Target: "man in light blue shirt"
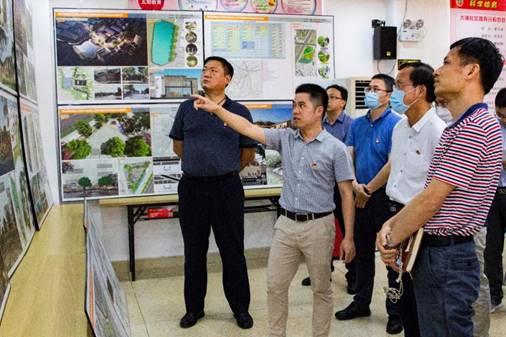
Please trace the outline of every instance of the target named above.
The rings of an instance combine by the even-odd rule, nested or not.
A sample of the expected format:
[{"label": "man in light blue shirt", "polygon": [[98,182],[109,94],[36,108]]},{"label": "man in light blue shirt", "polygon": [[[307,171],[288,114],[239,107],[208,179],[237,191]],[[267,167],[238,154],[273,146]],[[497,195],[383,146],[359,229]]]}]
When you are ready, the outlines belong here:
[{"label": "man in light blue shirt", "polygon": [[[357,257],[355,261],[356,277],[356,293],[352,303],[344,309],[336,312],[336,320],[347,320],[371,315],[370,307],[374,285],[375,265],[375,244],[376,234],[390,215],[388,211],[388,199],[384,186],[373,192],[367,190],[366,185],[376,177],[387,163],[392,145],[392,134],[394,127],[402,117],[389,108],[390,96],[395,82],[393,78],[384,74],[377,74],[372,77],[366,92],[365,102],[369,109],[366,115],[358,118],[353,121],[346,143],[350,149],[352,159],[355,166],[355,173],[356,179],[353,183],[355,195],[356,217],[355,240],[357,248]],[[387,333],[394,334],[402,332],[402,324],[398,305],[386,299],[386,307],[389,318],[386,329]],[[396,284],[396,273],[390,268],[388,272],[389,286],[393,288]]]},{"label": "man in light blue shirt", "polygon": [[226,125],[243,135],[267,145],[267,148],[278,150],[282,156],[284,182],[280,199],[281,215],[274,226],[274,235],[270,251],[267,272],[269,337],[285,337],[288,313],[288,289],[301,261],[305,260],[312,283],[313,299],[313,336],[325,337],[329,335],[333,304],[329,265],[331,260],[335,237],[334,208],[333,195],[336,182],[341,194],[346,234],[341,245],[340,255],[345,262],[350,262],[354,256],[353,226],[354,218],[353,196],[351,182],[353,178],[352,166],[344,144],[336,139],[322,128],[322,119],[328,103],[328,96],[324,89],[314,84],[303,84],[297,88],[293,104],[293,125],[297,129],[262,129],[240,116],[229,112],[224,108],[204,97],[196,96],[195,107],[209,111],[224,121]]},{"label": "man in light blue shirt", "polygon": [[[345,113],[344,109],[345,109],[348,97],[348,92],[346,88],[338,85],[330,85],[326,89],[329,99],[327,110],[323,122],[324,129],[340,141],[344,143],[350,132],[351,124],[353,120],[350,116]],[[343,235],[345,231],[343,214],[340,206],[341,204],[341,198],[337,186],[334,186],[334,202],[336,206],[334,210],[334,214]],[[355,293],[355,274],[354,261],[346,264],[347,271],[345,275],[347,282],[347,291],[350,295]],[[308,277],[302,280],[302,285],[307,286],[311,284],[310,278]],[[338,258],[338,251],[335,246],[333,254],[333,259]],[[331,272],[333,272],[334,268],[332,261],[331,264]]]},{"label": "man in light blue shirt", "polygon": [[354,119],[345,113],[345,108],[347,103],[348,93],[347,89],[338,85],[332,85],[326,88],[329,98],[329,102],[326,114],[323,120],[323,127],[336,138],[345,143],[347,137],[350,131],[351,124]]}]

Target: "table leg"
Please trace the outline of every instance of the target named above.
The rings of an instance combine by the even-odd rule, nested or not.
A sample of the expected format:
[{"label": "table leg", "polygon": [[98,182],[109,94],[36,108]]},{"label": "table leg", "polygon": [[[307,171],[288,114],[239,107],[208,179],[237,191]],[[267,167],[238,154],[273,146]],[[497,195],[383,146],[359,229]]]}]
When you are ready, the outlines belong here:
[{"label": "table leg", "polygon": [[129,253],[129,267],[130,277],[131,281],[135,281],[136,277],[135,266],[135,247],[134,228],[135,224],[134,213],[134,206],[127,206],[128,216],[128,231]]}]

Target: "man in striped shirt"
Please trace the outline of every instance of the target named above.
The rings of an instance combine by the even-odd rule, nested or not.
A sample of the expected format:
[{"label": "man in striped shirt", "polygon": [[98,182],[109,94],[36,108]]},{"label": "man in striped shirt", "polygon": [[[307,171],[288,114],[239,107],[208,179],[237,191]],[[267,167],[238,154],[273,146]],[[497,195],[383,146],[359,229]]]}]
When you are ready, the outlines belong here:
[{"label": "man in striped shirt", "polygon": [[385,264],[394,265],[398,245],[420,227],[424,226],[424,236],[413,272],[413,282],[418,305],[418,314],[421,336],[426,337],[452,336],[473,337],[472,306],[478,295],[479,283],[479,267],[473,237],[485,224],[488,212],[497,187],[501,165],[501,133],[499,123],[488,111],[487,105],[483,103],[483,98],[493,86],[501,72],[504,60],[497,48],[488,40],[473,37],[460,40],[452,44],[442,66],[435,71],[435,94],[447,101],[449,110],[453,117],[453,122],[444,131],[429,168],[425,190],[418,194],[398,214],[387,221],[378,235],[377,244]]}]

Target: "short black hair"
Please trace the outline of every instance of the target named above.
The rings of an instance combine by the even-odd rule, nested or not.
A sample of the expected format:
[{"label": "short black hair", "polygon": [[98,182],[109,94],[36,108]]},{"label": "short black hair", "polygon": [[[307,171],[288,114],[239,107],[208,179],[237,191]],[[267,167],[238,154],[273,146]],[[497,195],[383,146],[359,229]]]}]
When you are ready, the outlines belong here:
[{"label": "short black hair", "polygon": [[485,94],[489,93],[500,75],[504,62],[504,58],[497,47],[489,40],[477,37],[468,37],[455,42],[449,47],[451,49],[457,48],[458,54],[462,63],[466,64],[473,63],[478,63],[480,67],[480,77],[482,86]]},{"label": "short black hair", "polygon": [[495,108],[505,108],[506,106],[506,87],[500,89],[497,94],[495,100]]},{"label": "short black hair", "polygon": [[295,91],[296,94],[301,93],[305,93],[309,94],[312,102],[315,107],[322,106],[325,112],[328,106],[328,97],[327,93],[325,89],[318,85],[310,83],[305,83],[307,84],[302,84],[297,87]]},{"label": "short black hair", "polygon": [[225,76],[226,75],[230,75],[231,79],[233,77],[234,73],[234,69],[231,63],[224,58],[217,56],[208,56],[204,61],[204,66],[210,61],[217,61],[221,63],[224,69]]},{"label": "short black hair", "polygon": [[372,76],[371,80],[375,79],[379,79],[384,81],[385,85],[387,92],[392,92],[395,84],[395,80],[390,75],[380,73],[373,76]]},{"label": "short black hair", "polygon": [[341,95],[343,100],[346,102],[344,108],[346,107],[348,97],[348,93],[347,89],[339,85],[335,84],[327,87],[326,90],[331,89],[331,88],[335,89],[340,92]]},{"label": "short black hair", "polygon": [[409,77],[414,86],[421,85],[425,86],[426,90],[426,101],[430,103],[434,102],[436,98],[434,91],[434,69],[429,65],[425,63],[419,62],[412,63],[407,63],[400,65],[399,70],[411,67],[413,69]]}]

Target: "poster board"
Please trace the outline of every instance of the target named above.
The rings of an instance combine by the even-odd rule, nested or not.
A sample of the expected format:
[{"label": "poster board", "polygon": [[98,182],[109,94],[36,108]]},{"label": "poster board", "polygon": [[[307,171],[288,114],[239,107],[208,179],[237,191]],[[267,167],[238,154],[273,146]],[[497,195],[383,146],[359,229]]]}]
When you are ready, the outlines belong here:
[{"label": "poster board", "polygon": [[[177,193],[177,187],[182,174],[180,161],[172,149],[172,140],[169,135],[180,103],[171,104],[148,104],[104,106],[62,106],[58,109],[59,123],[60,164],[62,201],[79,200],[85,196],[89,199]],[[245,188],[278,187],[282,185],[281,156],[276,152],[258,146],[254,162],[240,174]],[[254,122],[263,127],[281,128],[289,126],[291,117],[292,103],[288,101],[274,102],[241,102],[250,109]]]},{"label": "poster board", "polygon": [[0,111],[4,112],[0,116],[0,254],[2,261],[2,271],[7,277],[11,276],[24,255],[33,237],[35,228],[30,207],[30,202],[23,157],[18,111],[16,97],[0,91]]},{"label": "poster board", "polygon": [[110,336],[123,337],[130,337],[130,325],[128,317],[128,310],[126,296],[113,269],[110,259],[100,238],[98,230],[94,221],[93,217],[90,215],[85,218],[88,222],[83,224],[86,229],[86,284],[85,311],[94,333],[95,337],[106,337]]},{"label": "poster board", "polygon": [[203,62],[202,12],[178,11],[149,12],[126,10],[118,10],[54,9],[54,27],[56,62],[57,104],[92,104],[161,101],[184,99],[197,92],[200,85],[200,76]]},{"label": "poster board", "polygon": [[[229,97],[248,106],[256,123],[256,115],[274,119],[257,121],[267,127],[278,127],[289,124],[292,109],[291,102],[296,87],[301,83],[326,81],[334,77],[333,16],[282,15],[274,14],[206,12],[198,11],[156,11],[55,8],[53,12],[54,22],[55,54],[60,155],[60,189],[62,201],[146,195],[175,194],[182,174],[180,161],[173,151],[169,135],[179,104],[200,88],[200,78],[205,56],[216,55],[226,57],[235,67],[234,77],[226,92]],[[282,185],[281,157],[259,146],[253,163],[240,174],[245,188],[278,187]],[[140,82],[144,89],[135,89],[144,94],[137,97],[125,95],[132,81]],[[166,34],[156,35],[157,27],[175,36],[169,41]],[[165,52],[157,53],[158,47]]]},{"label": "poster board", "polygon": [[20,98],[20,106],[21,122],[23,138],[23,142],[27,165],[28,181],[32,197],[37,225],[40,228],[46,217],[53,203],[47,175],[42,144],[38,106],[27,99]]},{"label": "poster board", "polygon": [[15,95],[16,86],[15,69],[14,42],[12,0],[0,0],[0,88],[1,88]]},{"label": "poster board", "polygon": [[[243,169],[240,174],[244,186],[247,188],[251,186],[260,187],[281,187],[283,183],[283,177],[281,155],[278,151],[267,149],[265,145],[259,143],[256,150],[255,158],[251,164]],[[254,124],[264,128],[269,128],[276,129],[290,127],[292,116],[292,101],[281,101],[271,102],[265,101],[263,102],[241,102],[250,110]]]},{"label": "poster board", "polygon": [[34,66],[35,62],[35,52],[33,47],[32,4],[32,0],[14,0],[14,15],[15,35],[16,57],[18,80],[18,85],[19,95],[36,103],[37,99],[35,76],[35,70]]},{"label": "poster board", "polygon": [[[506,1],[493,1],[451,0],[450,39],[452,43],[463,38],[475,36],[484,38],[493,42],[500,51],[502,55],[506,55]],[[506,87],[506,67],[503,67],[501,75],[490,92],[484,97],[484,102],[488,104],[489,111],[494,112],[495,108],[494,101],[498,91],[502,88]]]},{"label": "poster board", "polygon": [[268,15],[258,14],[237,14],[205,12],[204,19],[205,55],[211,55],[222,56],[231,62],[235,70],[234,76],[226,92],[229,96],[239,100],[255,100],[260,98],[266,100],[292,99],[295,88],[302,83],[334,78],[334,49],[333,16]]},{"label": "poster board", "polygon": [[322,0],[166,0],[162,1],[158,0],[129,0],[129,8],[136,9],[141,9],[139,2],[146,4],[160,4],[163,2],[162,10],[193,10],[216,11],[239,12],[245,12],[271,14],[275,13],[282,14],[287,14],[310,15],[322,13]]}]

